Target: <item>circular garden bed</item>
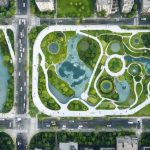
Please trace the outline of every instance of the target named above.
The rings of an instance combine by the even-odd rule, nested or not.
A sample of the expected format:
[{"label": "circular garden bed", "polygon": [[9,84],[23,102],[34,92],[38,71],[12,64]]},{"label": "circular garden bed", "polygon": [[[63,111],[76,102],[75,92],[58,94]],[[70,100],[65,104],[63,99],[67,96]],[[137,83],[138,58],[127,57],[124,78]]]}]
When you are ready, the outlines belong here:
[{"label": "circular garden bed", "polygon": [[129,68],[129,73],[134,76],[136,76],[140,75],[141,71],[141,69],[140,65],[136,64],[131,64]]},{"label": "circular garden bed", "polygon": [[113,91],[114,85],[113,87],[113,82],[109,79],[104,79],[100,81],[99,86],[101,92],[105,94],[111,93]]},{"label": "circular garden bed", "polygon": [[122,61],[118,58],[112,58],[108,63],[108,67],[110,71],[116,73],[120,71],[122,69],[123,65]]}]

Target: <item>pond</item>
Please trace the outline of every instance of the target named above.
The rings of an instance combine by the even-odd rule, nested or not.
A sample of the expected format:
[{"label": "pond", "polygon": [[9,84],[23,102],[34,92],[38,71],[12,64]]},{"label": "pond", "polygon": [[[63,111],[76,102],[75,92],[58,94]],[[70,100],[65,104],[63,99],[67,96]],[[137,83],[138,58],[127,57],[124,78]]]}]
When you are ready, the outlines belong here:
[{"label": "pond", "polygon": [[54,54],[58,53],[59,49],[59,47],[57,43],[51,43],[49,46],[49,51]]},{"label": "pond", "polygon": [[134,42],[135,44],[139,44],[139,39],[135,39]]},{"label": "pond", "polygon": [[121,102],[125,102],[123,101],[127,100],[128,96],[129,98],[130,91],[130,87],[127,81],[126,80],[122,81],[120,81],[117,79],[115,79],[115,82],[116,90],[119,95],[119,101]]},{"label": "pond", "polygon": [[104,83],[103,86],[104,89],[107,90],[110,88],[110,84],[108,83]]},{"label": "pond", "polygon": [[77,49],[76,48],[79,41],[82,37],[83,36],[77,35],[74,37],[73,37],[68,41],[67,46],[68,51],[68,55],[65,61],[60,64],[59,63],[56,67],[56,71],[58,75],[59,75],[62,80],[66,81],[75,92],[75,97],[80,98],[82,93],[84,92],[85,88],[85,86],[88,82],[91,76],[92,72],[80,59],[78,55]]},{"label": "pond", "polygon": [[143,64],[146,72],[149,74],[150,74],[150,59],[142,57],[136,58],[129,56],[125,56],[125,61],[126,59],[129,63],[134,62],[138,62]]},{"label": "pond", "polygon": [[108,79],[109,80],[106,79],[104,80],[100,83],[100,88],[103,93],[110,93],[113,89],[113,85],[112,81]]},{"label": "pond", "polygon": [[8,82],[10,75],[9,77],[8,69],[4,66],[3,61],[3,57],[1,53],[0,54],[0,111],[2,111],[3,105],[7,99],[7,94],[8,86]]},{"label": "pond", "polygon": [[112,42],[111,47],[112,52],[119,52],[120,48],[120,43],[113,43]]}]

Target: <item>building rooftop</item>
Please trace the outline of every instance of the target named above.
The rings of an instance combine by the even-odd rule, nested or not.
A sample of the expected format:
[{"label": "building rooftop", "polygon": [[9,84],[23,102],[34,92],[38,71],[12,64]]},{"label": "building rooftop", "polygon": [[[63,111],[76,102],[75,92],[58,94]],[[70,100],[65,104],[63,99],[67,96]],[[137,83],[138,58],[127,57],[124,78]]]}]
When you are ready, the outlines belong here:
[{"label": "building rooftop", "polygon": [[103,10],[105,10],[107,14],[115,13],[117,10],[117,1],[115,0],[97,0],[96,2],[97,12],[99,12]]},{"label": "building rooftop", "polygon": [[100,148],[100,150],[115,150],[115,148]]},{"label": "building rooftop", "polygon": [[118,137],[117,140],[117,150],[138,150],[138,138],[134,137],[124,136],[126,137]]},{"label": "building rooftop", "polygon": [[105,5],[112,4],[112,0],[97,0],[97,4],[98,3],[102,5]]},{"label": "building rooftop", "polygon": [[150,0],[142,0],[142,11],[145,13],[150,13]]},{"label": "building rooftop", "polygon": [[143,4],[146,5],[150,5],[150,0],[143,0]]},{"label": "building rooftop", "polygon": [[35,0],[36,4],[40,11],[44,12],[45,11],[53,11],[54,9],[54,0]]},{"label": "building rooftop", "polygon": [[50,2],[52,0],[36,0],[36,2]]},{"label": "building rooftop", "polygon": [[78,143],[73,142],[70,142],[66,143],[59,143],[59,150],[78,150]]},{"label": "building rooftop", "polygon": [[0,6],[7,6],[8,4],[8,0],[0,0]]}]

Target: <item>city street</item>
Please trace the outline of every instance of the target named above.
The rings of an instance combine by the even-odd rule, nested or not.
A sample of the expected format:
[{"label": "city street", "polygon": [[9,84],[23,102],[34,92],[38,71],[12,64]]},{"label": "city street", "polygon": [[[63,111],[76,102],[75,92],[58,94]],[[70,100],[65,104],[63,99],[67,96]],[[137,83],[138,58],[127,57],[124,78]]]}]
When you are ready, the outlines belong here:
[{"label": "city street", "polygon": [[[16,113],[19,115],[26,115],[27,109],[27,54],[28,50],[27,41],[27,35],[28,21],[26,18],[28,17],[26,17],[29,5],[28,0],[17,0],[17,10],[18,18],[16,19],[17,25],[17,37],[16,41],[18,41],[16,47]],[[17,150],[27,150],[27,133],[23,131],[27,128],[28,124],[28,122],[26,118],[22,117],[24,118],[15,118],[16,129],[20,130],[20,133],[17,134],[16,142],[16,146]]]},{"label": "city street", "polygon": [[98,128],[99,129],[106,129],[106,128],[122,130],[120,129],[127,129],[129,130],[133,128],[134,129],[136,129],[138,124],[138,121],[135,119],[108,119],[110,120],[104,119],[93,119],[89,120],[87,119],[82,120],[64,119],[59,120],[53,119],[46,119],[44,120],[39,120],[38,123],[38,128],[43,130],[50,129],[50,127],[58,127],[59,130],[68,130],[72,129],[75,130],[79,129],[93,130]]},{"label": "city street", "polygon": [[4,128],[9,129],[13,129],[13,119],[8,119],[0,118],[0,128],[3,128],[6,129]]},{"label": "city street", "polygon": [[16,146],[17,150],[27,150],[28,149],[27,144],[26,138],[27,139],[26,135],[22,133],[18,133],[17,135],[16,142]]},{"label": "city street", "polygon": [[22,15],[27,15],[28,8],[29,4],[27,0],[17,0],[17,15],[21,17],[17,18],[17,39],[18,43],[16,43],[17,45],[16,44],[17,49],[16,54],[17,59],[16,66],[16,95],[17,113],[20,114],[24,114],[26,113],[27,101],[27,30],[28,22],[26,18],[24,17],[23,19]]}]

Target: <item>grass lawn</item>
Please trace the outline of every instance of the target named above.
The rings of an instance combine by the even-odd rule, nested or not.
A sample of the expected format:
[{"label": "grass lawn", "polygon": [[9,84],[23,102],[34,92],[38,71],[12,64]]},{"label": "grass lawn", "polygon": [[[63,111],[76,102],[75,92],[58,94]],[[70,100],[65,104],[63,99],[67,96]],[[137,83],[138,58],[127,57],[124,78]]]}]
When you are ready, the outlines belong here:
[{"label": "grass lawn", "polygon": [[121,70],[123,65],[121,60],[117,58],[112,58],[109,62],[108,64],[109,70],[116,73],[120,71]]},{"label": "grass lawn", "polygon": [[138,112],[133,115],[135,116],[150,116],[150,105],[148,105],[142,109]]},{"label": "grass lawn", "polygon": [[74,90],[70,88],[69,84],[59,78],[55,71],[55,68],[51,66],[50,66],[48,70],[48,78],[50,83],[62,94],[68,97],[72,96],[76,93],[73,91]]},{"label": "grass lawn", "polygon": [[94,12],[94,1],[92,0],[58,0],[57,3],[58,3],[57,6],[58,6],[57,9],[58,13],[57,17],[77,17],[81,18],[86,17],[90,17]]},{"label": "grass lawn", "polygon": [[88,96],[90,97],[86,100],[89,102],[94,105],[96,105],[100,100],[93,96]]},{"label": "grass lawn", "polygon": [[89,108],[80,101],[76,100],[75,100],[71,102],[70,102],[68,106],[68,109],[72,111],[87,111],[88,109]]},{"label": "grass lawn", "polygon": [[90,38],[84,37],[78,42],[77,47],[77,49],[79,57],[87,66],[88,67],[91,69],[95,69],[94,68],[97,62],[98,58],[100,54],[100,48],[98,43],[96,43],[98,42]]},{"label": "grass lawn", "polygon": [[143,41],[141,37],[143,33],[140,32],[136,34],[131,38],[131,45],[136,48],[143,48],[144,46]]},{"label": "grass lawn", "polygon": [[147,25],[143,26],[139,26],[127,25],[121,25],[120,28],[123,29],[127,29],[131,30],[136,29],[146,29],[144,30],[149,29],[150,29],[150,26],[145,26]]},{"label": "grass lawn", "polygon": [[104,101],[95,109],[100,110],[106,110],[104,109],[108,110],[112,110],[116,108],[115,105],[110,102],[111,101],[106,100]]}]

